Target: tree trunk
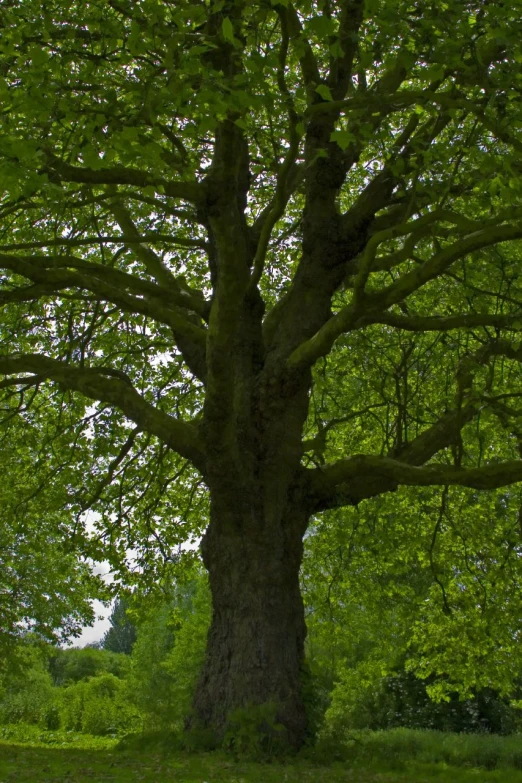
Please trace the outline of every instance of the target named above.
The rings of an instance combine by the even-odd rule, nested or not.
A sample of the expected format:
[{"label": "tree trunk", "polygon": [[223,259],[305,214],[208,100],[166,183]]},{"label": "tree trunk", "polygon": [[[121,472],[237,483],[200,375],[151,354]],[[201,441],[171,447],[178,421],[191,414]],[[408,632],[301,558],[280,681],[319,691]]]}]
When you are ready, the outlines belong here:
[{"label": "tree trunk", "polygon": [[244,510],[238,515],[237,503],[227,509],[222,502],[213,504],[210,523],[202,544],[203,560],[209,573],[213,610],[208,639],[206,660],[194,700],[195,720],[201,725],[214,728],[221,737],[226,729],[229,713],[239,707],[273,703],[277,706],[276,720],[285,726],[289,744],[298,748],[305,739],[307,728],[305,708],[301,695],[300,680],[306,632],[304,609],[299,587],[299,573],[302,557],[302,538],[306,525],[306,514],[290,507],[276,525],[259,518],[259,511],[254,500],[249,513]]}]

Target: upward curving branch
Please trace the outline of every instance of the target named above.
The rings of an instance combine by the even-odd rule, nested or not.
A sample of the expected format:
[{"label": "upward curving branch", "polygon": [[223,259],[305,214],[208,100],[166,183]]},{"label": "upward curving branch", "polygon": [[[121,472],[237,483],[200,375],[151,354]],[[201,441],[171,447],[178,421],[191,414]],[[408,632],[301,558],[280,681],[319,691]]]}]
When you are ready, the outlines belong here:
[{"label": "upward curving branch", "polygon": [[[186,319],[177,306],[169,305],[168,298],[159,286],[154,286],[113,269],[75,259],[70,263],[70,259],[60,258],[57,264],[53,263],[54,259],[47,257],[37,257],[0,254],[0,266],[56,292],[69,288],[83,289],[91,292],[101,299],[116,304],[126,311],[143,314],[182,332],[197,342],[204,341],[204,330]],[[62,268],[75,265],[78,269]],[[120,286],[124,283],[127,290]],[[42,289],[33,289],[35,292]]]},{"label": "upward curving branch", "polygon": [[[398,226],[379,233],[369,240],[360,265],[352,301],[329,319],[313,336],[295,349],[288,359],[288,366],[291,371],[298,372],[313,365],[317,360],[329,353],[336,339],[342,334],[372,323],[388,323],[399,326],[404,322],[404,328],[415,330],[415,321],[396,319],[395,315],[387,315],[385,311],[393,305],[401,302],[435,278],[440,276],[456,261],[477,250],[503,242],[522,238],[522,227],[518,224],[491,225],[466,235],[441,250],[419,266],[404,274],[389,286],[379,291],[366,293],[364,289],[372,268],[377,247],[384,240],[407,233],[413,234],[415,227],[430,225],[436,218],[436,213],[431,213],[411,223],[409,228]],[[482,316],[482,325],[508,326],[516,321],[516,317],[493,316]],[[456,319],[453,326],[450,319],[446,325],[441,321],[441,329],[455,328],[460,323]],[[473,318],[471,314],[464,318],[463,326],[473,325]],[[436,327],[436,318],[430,318],[426,326],[432,330]],[[423,323],[422,319],[416,323],[420,331]],[[476,324],[481,326],[481,318],[477,316]]]}]

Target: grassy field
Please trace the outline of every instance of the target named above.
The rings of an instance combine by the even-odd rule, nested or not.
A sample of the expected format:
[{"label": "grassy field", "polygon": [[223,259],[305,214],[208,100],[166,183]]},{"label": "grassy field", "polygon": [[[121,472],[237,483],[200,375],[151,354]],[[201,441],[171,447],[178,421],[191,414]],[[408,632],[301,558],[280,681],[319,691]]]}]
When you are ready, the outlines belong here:
[{"label": "grassy field", "polygon": [[[214,781],[227,781],[231,783],[297,783],[301,781],[343,783],[480,783],[522,783],[522,770],[508,766],[508,761],[518,760],[517,752],[522,753],[522,737],[459,737],[428,732],[390,732],[367,735],[355,743],[351,758],[326,764],[305,758],[283,763],[263,764],[237,760],[219,753],[187,754],[182,753],[168,754],[152,749],[139,751],[118,749],[116,741],[82,736],[40,733],[36,730],[17,737],[14,732],[0,740],[0,783],[132,783],[210,783]],[[441,759],[452,755],[456,764],[449,764]],[[439,750],[439,761],[433,761],[433,755]],[[480,761],[496,768],[486,769]],[[482,757],[476,750],[482,747]]]}]

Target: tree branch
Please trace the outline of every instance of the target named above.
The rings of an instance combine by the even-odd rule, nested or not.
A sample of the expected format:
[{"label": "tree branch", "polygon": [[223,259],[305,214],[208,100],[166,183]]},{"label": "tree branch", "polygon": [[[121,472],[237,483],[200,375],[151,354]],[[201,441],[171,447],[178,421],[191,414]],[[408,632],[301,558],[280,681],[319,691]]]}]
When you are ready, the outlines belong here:
[{"label": "tree branch", "polygon": [[395,313],[379,313],[375,315],[369,314],[358,320],[354,328],[360,328],[370,324],[380,324],[389,325],[407,331],[419,332],[434,331],[448,331],[453,329],[486,327],[501,328],[514,331],[522,331],[522,312],[509,315],[494,315],[471,313],[447,316],[424,316],[412,314],[405,316]]},{"label": "tree branch", "polygon": [[49,165],[44,169],[49,175],[54,180],[95,185],[131,185],[139,187],[153,186],[171,198],[182,199],[197,205],[201,204],[204,196],[201,185],[197,182],[185,181],[174,182],[152,175],[145,171],[119,166],[108,168],[93,169],[86,167],[73,166],[61,160],[50,150],[46,148],[44,151],[49,161]]},{"label": "tree branch", "polygon": [[[141,314],[171,327],[176,334],[204,350],[206,338],[206,330],[186,318],[179,308],[169,303],[170,293],[164,289],[156,285],[141,281],[117,270],[111,269],[87,262],[77,262],[78,269],[53,268],[55,259],[44,257],[42,265],[37,262],[42,259],[0,254],[0,267],[10,270],[31,280],[37,286],[20,290],[23,297],[34,299],[68,288],[76,288],[94,293],[99,299],[115,304],[128,312]],[[71,259],[58,258],[63,266],[69,266]],[[13,292],[8,291],[5,295],[8,299],[14,299]]]},{"label": "tree branch", "polygon": [[[125,243],[130,245],[134,253],[143,263],[147,271],[155,280],[158,284],[174,292],[178,296],[189,295],[192,300],[197,299],[195,310],[201,316],[201,305],[204,300],[201,292],[191,289],[186,283],[182,283],[168,268],[163,261],[146,243],[146,237],[142,238],[128,211],[120,203],[114,202],[110,208],[121,228],[130,239],[122,238]],[[205,250],[209,250],[209,245],[202,240],[187,240],[183,243],[188,247],[199,247]]]},{"label": "tree branch", "polygon": [[454,485],[482,490],[495,489],[522,481],[522,460],[514,460],[490,465],[480,468],[460,468],[447,465],[436,464],[420,467],[390,458],[370,455],[356,455],[323,468],[304,471],[308,476],[311,496],[313,497],[315,511],[346,505],[356,505],[364,499],[396,489],[401,485],[408,486],[447,486]]},{"label": "tree branch", "polygon": [[0,355],[0,373],[8,376],[25,372],[56,382],[73,391],[79,392],[88,398],[113,405],[122,411],[124,415],[143,430],[157,437],[170,448],[189,460],[202,472],[204,471],[204,454],[197,427],[194,423],[184,421],[174,418],[149,403],[137,392],[128,379],[117,371],[107,368],[75,368],[61,361],[35,354],[25,355]]},{"label": "tree branch", "polygon": [[[327,354],[335,341],[341,334],[374,322],[378,323],[382,311],[403,300],[430,281],[440,275],[457,260],[476,250],[505,241],[522,238],[522,225],[494,225],[474,232],[443,249],[417,268],[405,274],[395,282],[379,292],[362,295],[359,290],[359,296],[327,321],[316,334],[293,351],[287,362],[289,369],[298,372],[312,365],[321,357]],[[367,252],[367,258],[361,262],[359,282],[364,285],[368,272],[365,264],[371,264],[375,247],[382,239],[383,235],[392,236],[394,228],[378,234]],[[399,226],[395,230],[398,234],[407,232]],[[421,223],[425,218],[422,218],[412,224]],[[425,219],[429,218],[435,213],[430,213]]]},{"label": "tree branch", "polygon": [[107,244],[123,244],[133,246],[138,246],[145,243],[165,243],[182,247],[208,249],[207,243],[203,240],[195,240],[164,234],[148,234],[141,236],[136,231],[125,235],[59,238],[44,240],[2,245],[2,251],[9,251],[31,249],[39,249],[47,247],[74,247]]},{"label": "tree branch", "polygon": [[456,261],[468,254],[486,247],[506,241],[522,238],[522,225],[501,225],[489,227],[472,233],[440,251],[419,267],[405,274],[391,285],[376,294],[371,294],[367,300],[369,305],[385,309],[403,300],[412,293],[418,290],[428,282],[440,275]]},{"label": "tree branch", "polygon": [[316,59],[311,46],[309,42],[304,35],[299,17],[297,12],[293,5],[289,3],[278,3],[275,7],[276,11],[285,24],[291,40],[298,40],[302,53],[299,58],[299,61],[304,82],[308,92],[313,92],[315,88],[321,81],[320,74]]},{"label": "tree branch", "polygon": [[[0,266],[22,275],[31,277],[21,270],[35,268],[34,275],[39,273],[35,270],[72,269],[89,275],[96,280],[101,280],[115,287],[121,291],[128,290],[140,297],[146,299],[151,298],[158,299],[162,304],[166,304],[195,312],[205,321],[208,317],[209,304],[200,292],[191,292],[181,289],[177,293],[166,289],[151,281],[138,278],[123,271],[112,267],[90,262],[70,255],[48,256],[24,256],[5,254],[0,254]],[[52,291],[56,290],[56,286],[52,283]]]},{"label": "tree branch", "polygon": [[363,20],[365,4],[364,0],[347,0],[343,3],[339,27],[339,43],[342,49],[342,55],[332,59],[327,79],[327,84],[331,89],[334,100],[344,96],[350,85],[354,58],[357,50],[359,30]]}]

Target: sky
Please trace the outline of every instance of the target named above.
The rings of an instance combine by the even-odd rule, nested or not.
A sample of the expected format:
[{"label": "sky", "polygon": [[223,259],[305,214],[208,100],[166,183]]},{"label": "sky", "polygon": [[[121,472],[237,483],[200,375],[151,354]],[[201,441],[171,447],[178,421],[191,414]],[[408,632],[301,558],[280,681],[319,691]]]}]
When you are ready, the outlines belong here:
[{"label": "sky", "polygon": [[[92,643],[101,641],[104,634],[110,627],[109,617],[112,610],[112,606],[106,606],[97,599],[91,602],[96,614],[96,620],[92,626],[85,626],[81,635],[73,640],[73,646],[78,647],[82,647]],[[102,575],[105,581],[111,581],[110,564],[105,562],[102,562],[94,565],[93,569],[94,573]],[[94,516],[91,512],[87,520],[87,530],[92,530]]]},{"label": "sky", "polygon": [[87,645],[101,640],[105,632],[109,629],[110,625],[109,616],[111,612],[111,607],[106,607],[99,601],[96,600],[92,602],[97,616],[97,619],[92,627],[85,627],[80,637],[74,640],[74,646],[79,647],[83,647]]}]

